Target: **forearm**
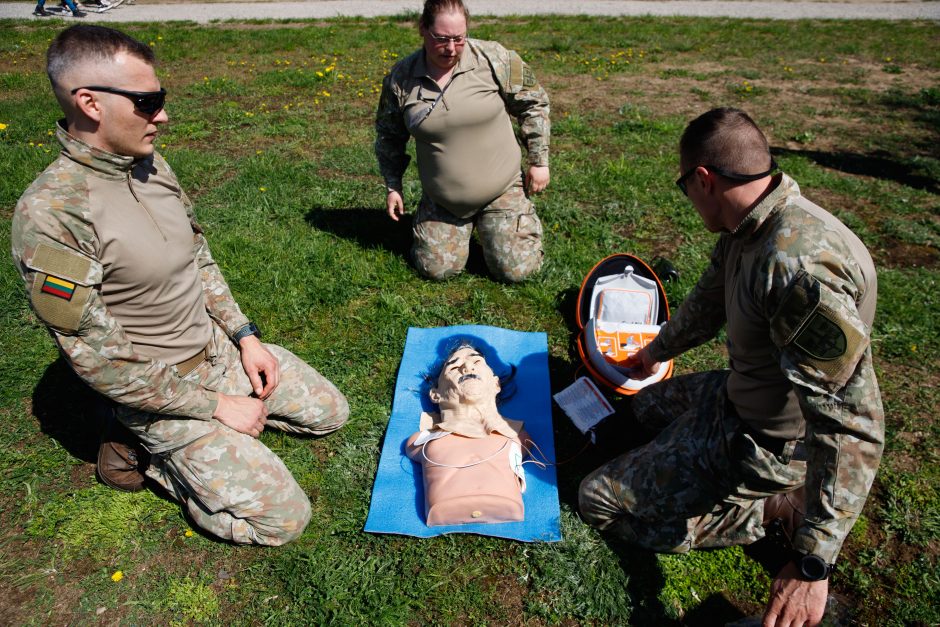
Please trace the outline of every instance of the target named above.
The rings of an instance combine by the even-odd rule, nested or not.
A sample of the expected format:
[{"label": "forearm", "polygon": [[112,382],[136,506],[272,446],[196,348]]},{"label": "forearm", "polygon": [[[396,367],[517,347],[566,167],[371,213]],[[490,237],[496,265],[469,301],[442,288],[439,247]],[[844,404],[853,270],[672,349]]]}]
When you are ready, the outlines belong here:
[{"label": "forearm", "polygon": [[871,360],[871,354],[868,350],[847,385],[835,395],[811,391],[807,388],[797,388],[807,425],[806,444],[808,453],[806,491],[807,497],[805,523],[796,531],[793,548],[805,553],[815,553],[831,564],[835,561],[843,543],[860,514],[869,493],[882,456],[884,441],[884,414]]},{"label": "forearm", "polygon": [[199,233],[195,235],[194,254],[202,285],[206,308],[210,316],[217,321],[222,328],[230,337],[237,331],[249,323],[248,317],[243,314],[211,253],[203,235]]},{"label": "forearm", "polygon": [[113,320],[101,319],[101,324],[83,331],[84,335],[65,335],[52,331],[53,336],[66,360],[79,377],[92,388],[118,403],[148,412],[207,420],[211,419],[218,402],[218,393],[178,377],[171,366],[140,355]]},{"label": "forearm", "polygon": [[406,154],[406,147],[410,135],[404,123],[397,96],[393,87],[391,74],[385,78],[375,121],[376,138],[374,148],[380,171],[387,188],[400,191],[402,187],[402,177],[410,161],[410,157]]}]

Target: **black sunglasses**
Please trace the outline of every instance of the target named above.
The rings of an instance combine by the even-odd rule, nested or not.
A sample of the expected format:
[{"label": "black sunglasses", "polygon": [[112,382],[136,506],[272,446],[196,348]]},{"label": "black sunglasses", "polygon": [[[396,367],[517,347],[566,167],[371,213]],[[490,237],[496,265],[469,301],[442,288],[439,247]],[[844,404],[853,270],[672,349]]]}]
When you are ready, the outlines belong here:
[{"label": "black sunglasses", "polygon": [[164,107],[166,95],[166,89],[162,87],[159,91],[151,92],[144,92],[130,91],[111,87],[101,86],[84,86],[73,89],[70,94],[74,95],[79,89],[109,93],[125,96],[133,101],[135,109],[149,116],[154,115]]},{"label": "black sunglasses", "polygon": [[740,181],[752,181],[757,180],[769,175],[779,168],[774,159],[771,159],[770,169],[764,172],[756,174],[741,174],[727,171],[713,165],[696,166],[690,169],[686,172],[675,182],[684,195],[688,197],[686,182],[689,177],[696,171],[698,167],[703,167],[725,178]]}]

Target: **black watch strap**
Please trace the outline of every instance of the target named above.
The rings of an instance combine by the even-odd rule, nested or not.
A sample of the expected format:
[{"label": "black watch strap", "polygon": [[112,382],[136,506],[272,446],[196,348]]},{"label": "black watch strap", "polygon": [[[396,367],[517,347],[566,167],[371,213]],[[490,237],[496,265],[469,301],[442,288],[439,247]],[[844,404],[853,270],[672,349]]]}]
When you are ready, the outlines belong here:
[{"label": "black watch strap", "polygon": [[237,345],[239,344],[240,340],[250,335],[253,335],[260,339],[262,335],[259,329],[253,322],[249,322],[248,324],[242,327],[233,334],[232,341]]},{"label": "black watch strap", "polygon": [[829,578],[832,570],[832,565],[828,563],[819,556],[814,554],[804,554],[798,553],[794,560],[801,579],[805,581],[821,581]]}]

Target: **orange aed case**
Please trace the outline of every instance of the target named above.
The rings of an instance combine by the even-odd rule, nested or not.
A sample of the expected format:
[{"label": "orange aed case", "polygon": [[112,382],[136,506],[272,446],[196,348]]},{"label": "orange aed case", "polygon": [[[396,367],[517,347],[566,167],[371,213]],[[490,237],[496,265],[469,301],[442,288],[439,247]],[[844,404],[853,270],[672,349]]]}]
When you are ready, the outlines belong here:
[{"label": "orange aed case", "polygon": [[594,380],[622,395],[633,395],[644,387],[672,376],[673,360],[660,364],[660,369],[651,377],[641,380],[631,379],[625,361],[655,338],[661,325],[669,319],[669,308],[665,291],[658,277],[648,265],[637,257],[624,253],[618,253],[601,260],[586,276],[579,291],[576,307],[576,321],[580,330],[577,339],[577,347],[582,361]]}]

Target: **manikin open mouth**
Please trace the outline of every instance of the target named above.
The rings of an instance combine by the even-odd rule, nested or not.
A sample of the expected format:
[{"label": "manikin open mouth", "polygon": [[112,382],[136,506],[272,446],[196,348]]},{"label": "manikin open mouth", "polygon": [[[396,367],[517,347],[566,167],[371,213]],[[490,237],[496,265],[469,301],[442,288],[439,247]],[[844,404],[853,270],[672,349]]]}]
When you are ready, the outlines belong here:
[{"label": "manikin open mouth", "polygon": [[458,384],[463,382],[469,379],[475,379],[479,380],[480,379],[478,375],[470,373],[463,375],[458,379]]}]

